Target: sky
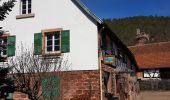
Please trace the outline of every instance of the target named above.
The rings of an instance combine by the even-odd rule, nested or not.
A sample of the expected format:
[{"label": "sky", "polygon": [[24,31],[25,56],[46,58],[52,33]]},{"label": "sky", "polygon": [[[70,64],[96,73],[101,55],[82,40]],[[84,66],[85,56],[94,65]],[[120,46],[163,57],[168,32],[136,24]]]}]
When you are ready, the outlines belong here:
[{"label": "sky", "polygon": [[135,16],[170,16],[170,0],[81,0],[93,13],[102,19],[107,18],[121,18]]}]

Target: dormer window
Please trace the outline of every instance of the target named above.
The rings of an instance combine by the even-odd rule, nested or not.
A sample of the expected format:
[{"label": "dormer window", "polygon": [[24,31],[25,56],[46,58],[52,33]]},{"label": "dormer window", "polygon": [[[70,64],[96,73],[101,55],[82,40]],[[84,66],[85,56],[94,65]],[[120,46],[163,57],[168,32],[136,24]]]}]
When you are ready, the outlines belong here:
[{"label": "dormer window", "polygon": [[30,14],[31,12],[31,6],[32,8],[31,4],[31,0],[21,0],[21,14]]}]

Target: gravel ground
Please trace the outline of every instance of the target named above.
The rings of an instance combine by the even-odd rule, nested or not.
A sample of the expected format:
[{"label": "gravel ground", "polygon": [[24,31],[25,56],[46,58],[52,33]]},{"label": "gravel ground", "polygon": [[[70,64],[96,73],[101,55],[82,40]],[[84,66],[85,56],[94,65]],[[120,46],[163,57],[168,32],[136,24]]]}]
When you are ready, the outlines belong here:
[{"label": "gravel ground", "polygon": [[143,91],[145,92],[141,92],[139,98],[138,96],[138,100],[170,100],[170,91],[165,91],[167,92],[161,91]]}]

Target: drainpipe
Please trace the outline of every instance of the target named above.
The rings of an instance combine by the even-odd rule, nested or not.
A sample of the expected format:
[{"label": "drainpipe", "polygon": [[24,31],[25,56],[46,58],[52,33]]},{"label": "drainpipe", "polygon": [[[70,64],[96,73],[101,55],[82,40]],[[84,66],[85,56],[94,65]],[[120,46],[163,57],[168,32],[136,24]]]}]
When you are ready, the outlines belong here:
[{"label": "drainpipe", "polygon": [[102,83],[102,68],[101,61],[101,57],[99,57],[99,65],[100,69],[99,67],[100,73],[100,95],[101,99],[99,100],[103,100],[103,96]]}]

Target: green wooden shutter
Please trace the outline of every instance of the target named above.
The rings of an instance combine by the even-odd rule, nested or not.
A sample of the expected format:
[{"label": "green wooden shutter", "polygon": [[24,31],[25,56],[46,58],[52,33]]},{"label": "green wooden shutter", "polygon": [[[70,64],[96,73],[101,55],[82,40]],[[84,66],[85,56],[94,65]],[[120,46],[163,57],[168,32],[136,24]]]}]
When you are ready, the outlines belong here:
[{"label": "green wooden shutter", "polygon": [[8,57],[16,55],[15,54],[15,47],[16,37],[14,36],[9,36],[7,39],[7,53]]},{"label": "green wooden shutter", "polygon": [[61,52],[64,53],[70,52],[70,31],[68,30],[64,30],[63,32],[62,30],[61,37]]},{"label": "green wooden shutter", "polygon": [[42,33],[35,33],[34,36],[34,54],[37,55],[41,55],[42,53]]}]

